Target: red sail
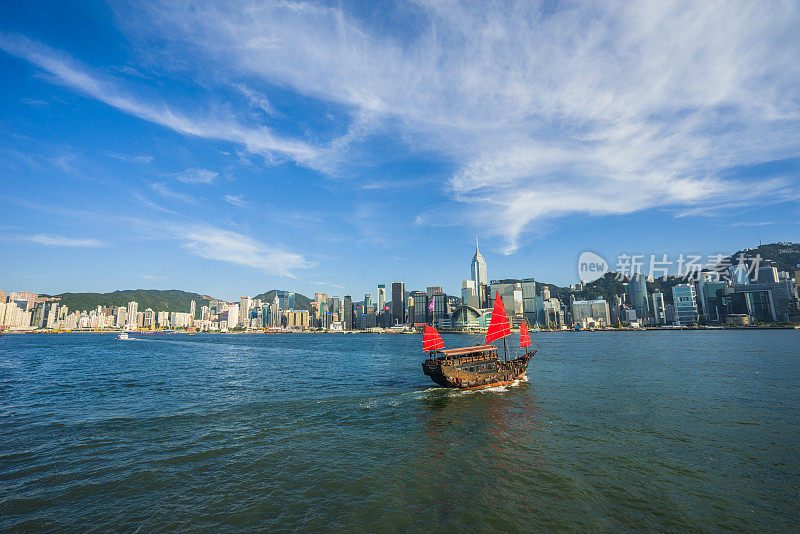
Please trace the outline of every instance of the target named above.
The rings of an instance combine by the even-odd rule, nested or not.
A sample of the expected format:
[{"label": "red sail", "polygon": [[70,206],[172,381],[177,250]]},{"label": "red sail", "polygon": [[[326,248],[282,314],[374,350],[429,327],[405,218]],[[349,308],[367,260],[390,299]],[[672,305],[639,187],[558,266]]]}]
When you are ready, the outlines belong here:
[{"label": "red sail", "polygon": [[526,347],[531,345],[531,341],[526,323],[523,321],[520,327],[520,347]]},{"label": "red sail", "polygon": [[436,329],[426,325],[425,330],[423,336],[423,348],[424,352],[428,352],[432,350],[443,349],[445,345],[441,337]]},{"label": "red sail", "polygon": [[486,345],[497,339],[510,335],[510,327],[502,300],[498,291],[496,295],[490,323],[486,336]]}]

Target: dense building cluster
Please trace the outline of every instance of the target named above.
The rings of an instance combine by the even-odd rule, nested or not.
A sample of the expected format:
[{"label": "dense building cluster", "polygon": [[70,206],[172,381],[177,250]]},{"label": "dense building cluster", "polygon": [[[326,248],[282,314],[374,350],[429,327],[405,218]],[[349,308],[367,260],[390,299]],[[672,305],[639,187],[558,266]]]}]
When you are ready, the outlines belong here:
[{"label": "dense building cluster", "polygon": [[243,297],[237,302],[210,300],[198,310],[196,301],[192,300],[188,312],[171,312],[149,308],[140,311],[138,302],[132,301],[125,306],[99,306],[91,310],[70,310],[55,297],[43,297],[31,292],[0,292],[0,329],[32,330],[187,330],[202,331],[261,330],[305,330],[344,331],[378,329],[409,329],[432,325],[443,330],[477,330],[489,327],[495,297],[500,296],[513,328],[525,321],[531,327],[544,329],[593,328],[712,324],[745,325],[761,322],[800,322],[799,268],[794,274],[779,272],[775,266],[745,259],[724,269],[702,270],[671,288],[671,304],[660,291],[649,292],[647,283],[654,280],[638,272],[626,277],[622,293],[612,300],[577,300],[574,294],[584,289],[582,284],[554,297],[547,285],[538,285],[534,278],[488,280],[486,262],[477,246],[471,264],[471,278],[462,281],[461,296],[447,295],[441,286],[430,286],[423,290],[408,291],[403,281],[391,282],[389,295],[384,284],[378,285],[375,300],[369,293],[356,303],[350,294],[342,297],[316,292],[309,309],[298,309],[296,293],[277,290],[270,299]]}]

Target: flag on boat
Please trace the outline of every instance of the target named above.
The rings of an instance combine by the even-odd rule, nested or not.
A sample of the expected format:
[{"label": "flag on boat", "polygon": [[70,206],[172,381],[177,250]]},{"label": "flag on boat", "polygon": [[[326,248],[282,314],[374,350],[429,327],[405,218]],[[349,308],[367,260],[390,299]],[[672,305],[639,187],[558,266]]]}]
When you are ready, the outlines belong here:
[{"label": "flag on boat", "polygon": [[491,320],[486,336],[486,345],[497,339],[510,335],[510,326],[502,300],[498,292],[496,290],[496,297],[495,297]]},{"label": "flag on boat", "polygon": [[423,335],[423,348],[424,352],[428,352],[432,350],[443,349],[444,347],[444,343],[441,337],[436,329],[426,325]]},{"label": "flag on boat", "polygon": [[520,327],[520,347],[526,347],[531,345],[530,335],[526,324],[524,319]]},{"label": "flag on boat", "polygon": [[434,309],[434,300],[432,299],[427,309],[431,311],[435,310]]}]

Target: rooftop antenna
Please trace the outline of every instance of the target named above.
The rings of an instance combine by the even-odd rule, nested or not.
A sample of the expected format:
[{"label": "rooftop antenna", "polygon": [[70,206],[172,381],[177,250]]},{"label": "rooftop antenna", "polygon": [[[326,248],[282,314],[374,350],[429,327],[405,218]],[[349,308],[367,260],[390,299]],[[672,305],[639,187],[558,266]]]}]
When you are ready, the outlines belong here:
[{"label": "rooftop antenna", "polygon": [[476,233],[476,251],[480,250],[479,249],[478,244],[478,236]]}]

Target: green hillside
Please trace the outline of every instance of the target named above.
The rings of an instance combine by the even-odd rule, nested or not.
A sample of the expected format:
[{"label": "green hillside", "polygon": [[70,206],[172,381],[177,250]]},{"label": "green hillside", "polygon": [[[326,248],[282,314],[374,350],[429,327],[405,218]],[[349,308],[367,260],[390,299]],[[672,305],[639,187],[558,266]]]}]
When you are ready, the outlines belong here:
[{"label": "green hillside", "polygon": [[[753,258],[760,254],[763,265],[770,261],[781,271],[794,272],[800,263],[800,243],[774,243],[766,244],[737,252],[730,257],[731,262],[735,263],[738,256],[743,253],[749,258]],[[613,302],[615,296],[624,294],[623,281],[616,280],[615,273],[607,273],[602,277],[586,285],[583,291],[572,291],[575,296],[576,300],[583,300],[604,299],[609,302]],[[672,287],[681,283],[686,283],[684,279],[670,275],[666,279],[658,278],[653,282],[647,282],[648,292],[661,291],[664,295],[665,303],[672,303]],[[543,283],[539,287],[548,286],[552,296],[561,298],[565,301],[571,291],[567,288]]]},{"label": "green hillside", "polygon": [[752,248],[739,251],[731,256],[731,262],[735,263],[740,254],[744,254],[749,258],[754,258],[759,254],[762,259],[762,266],[764,260],[772,261],[779,271],[786,271],[792,273],[799,268],[800,262],[800,243],[774,243],[761,245]]},{"label": "green hillside", "polygon": [[[311,311],[311,299],[299,293],[295,293],[295,308],[301,310],[306,310]],[[255,296],[254,299],[261,299],[262,301],[271,302],[274,298],[278,290],[274,289]]]},{"label": "green hillside", "polygon": [[197,311],[200,307],[208,304],[209,296],[177,290],[155,290],[138,289],[134,290],[124,290],[105,293],[64,293],[52,296],[60,298],[60,304],[68,306],[69,310],[91,310],[99,306],[126,306],[131,301],[137,301],[139,311],[143,311],[148,308],[158,311],[179,312],[189,312],[191,300],[196,300]]}]

